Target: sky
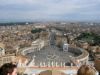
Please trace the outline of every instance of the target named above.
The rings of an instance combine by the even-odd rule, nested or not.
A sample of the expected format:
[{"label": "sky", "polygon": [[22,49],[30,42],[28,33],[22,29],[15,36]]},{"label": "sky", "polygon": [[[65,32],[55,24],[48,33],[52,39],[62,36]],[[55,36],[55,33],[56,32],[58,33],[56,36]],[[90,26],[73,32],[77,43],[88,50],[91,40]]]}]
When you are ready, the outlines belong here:
[{"label": "sky", "polygon": [[100,19],[100,0],[0,0],[0,22],[5,22],[16,21],[14,22],[19,21],[99,21]]}]

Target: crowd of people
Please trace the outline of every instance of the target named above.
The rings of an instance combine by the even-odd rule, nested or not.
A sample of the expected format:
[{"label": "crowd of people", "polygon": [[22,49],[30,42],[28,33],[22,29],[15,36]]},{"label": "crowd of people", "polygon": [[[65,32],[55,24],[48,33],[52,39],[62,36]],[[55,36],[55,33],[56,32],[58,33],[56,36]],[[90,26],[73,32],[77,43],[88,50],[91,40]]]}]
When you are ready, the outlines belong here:
[{"label": "crowd of people", "polygon": [[[12,63],[7,63],[3,64],[0,68],[0,75],[18,75],[17,72],[17,65],[16,65]],[[79,69],[78,68],[77,75],[99,75],[99,74],[96,69],[92,66],[88,65],[82,65]]]}]

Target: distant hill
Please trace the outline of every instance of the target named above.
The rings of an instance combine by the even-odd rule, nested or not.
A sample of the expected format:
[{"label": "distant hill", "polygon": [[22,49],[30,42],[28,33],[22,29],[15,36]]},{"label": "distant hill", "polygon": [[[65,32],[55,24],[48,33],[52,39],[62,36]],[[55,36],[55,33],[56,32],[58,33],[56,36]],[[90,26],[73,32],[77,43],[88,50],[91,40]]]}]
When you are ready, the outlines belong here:
[{"label": "distant hill", "polygon": [[7,23],[0,23],[0,26],[6,26],[9,25],[7,26],[14,25],[22,25],[33,24],[33,22],[11,22]]}]

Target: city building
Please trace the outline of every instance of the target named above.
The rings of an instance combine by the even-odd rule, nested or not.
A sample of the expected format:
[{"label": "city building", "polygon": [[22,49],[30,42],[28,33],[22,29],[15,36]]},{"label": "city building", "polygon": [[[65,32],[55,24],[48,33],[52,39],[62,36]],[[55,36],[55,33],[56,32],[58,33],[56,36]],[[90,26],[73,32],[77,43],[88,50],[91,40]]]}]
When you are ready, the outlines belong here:
[{"label": "city building", "polygon": [[0,66],[4,64],[5,63],[15,62],[16,58],[17,57],[13,54],[8,54],[10,55],[0,56]]},{"label": "city building", "polygon": [[6,55],[5,54],[5,47],[3,43],[0,43],[0,56]]},{"label": "city building", "polygon": [[36,50],[39,50],[44,47],[45,43],[45,41],[40,39],[36,39],[38,40],[33,41],[31,45],[32,47],[37,48],[39,48]]}]

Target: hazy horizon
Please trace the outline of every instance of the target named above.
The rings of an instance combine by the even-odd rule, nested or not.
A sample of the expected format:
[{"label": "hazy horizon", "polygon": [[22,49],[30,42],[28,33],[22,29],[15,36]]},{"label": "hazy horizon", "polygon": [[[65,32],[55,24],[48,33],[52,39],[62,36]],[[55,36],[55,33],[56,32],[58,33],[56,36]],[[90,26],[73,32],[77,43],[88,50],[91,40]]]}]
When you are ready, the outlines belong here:
[{"label": "hazy horizon", "polygon": [[0,23],[3,22],[21,22],[25,21],[23,22],[30,21],[28,22],[41,21],[97,21],[97,23],[100,19],[99,14],[100,16],[100,8],[99,10],[100,4],[100,0],[90,0],[92,1],[84,0],[85,1],[81,0],[7,0],[9,1],[4,0],[0,0]]}]

